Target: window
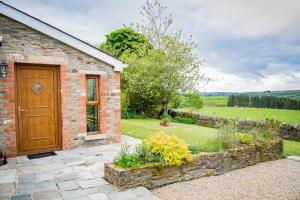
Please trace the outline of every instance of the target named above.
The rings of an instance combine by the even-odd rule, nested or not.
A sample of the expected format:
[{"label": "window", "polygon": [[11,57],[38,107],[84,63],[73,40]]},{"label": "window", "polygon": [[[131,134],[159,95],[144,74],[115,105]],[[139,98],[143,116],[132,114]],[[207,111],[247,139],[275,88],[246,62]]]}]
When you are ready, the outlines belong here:
[{"label": "window", "polygon": [[98,132],[99,130],[99,94],[98,96],[99,88],[99,77],[97,76],[87,76],[86,82],[87,88],[87,104],[86,108],[87,122],[87,132]]}]

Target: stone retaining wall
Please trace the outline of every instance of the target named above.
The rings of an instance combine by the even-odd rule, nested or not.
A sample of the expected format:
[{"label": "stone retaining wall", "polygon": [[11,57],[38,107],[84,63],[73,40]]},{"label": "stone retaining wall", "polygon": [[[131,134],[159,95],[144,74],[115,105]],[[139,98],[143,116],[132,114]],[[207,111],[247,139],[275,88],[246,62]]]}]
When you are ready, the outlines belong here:
[{"label": "stone retaining wall", "polygon": [[196,155],[193,163],[186,164],[180,167],[163,167],[158,164],[150,164],[139,169],[122,169],[111,163],[105,163],[104,178],[109,182],[121,189],[125,189],[140,186],[144,186],[149,189],[151,189],[172,183],[189,180],[206,176],[210,176],[222,174],[233,170],[242,168],[262,162],[279,159],[283,157],[283,148],[282,139],[262,148],[259,146],[243,147],[229,150],[225,152],[207,153],[201,153]]},{"label": "stone retaining wall", "polygon": [[[242,131],[248,131],[256,127],[260,127],[264,125],[264,121],[252,120],[239,120],[220,117],[209,116],[205,116],[200,114],[196,114],[185,112],[175,112],[175,116],[179,117],[190,118],[194,119],[198,125],[205,126],[205,127],[218,128],[223,124],[227,124],[228,122],[233,120],[237,122],[237,127]],[[284,124],[281,125],[280,133],[280,137],[284,139],[299,141],[300,141],[300,125]]]}]

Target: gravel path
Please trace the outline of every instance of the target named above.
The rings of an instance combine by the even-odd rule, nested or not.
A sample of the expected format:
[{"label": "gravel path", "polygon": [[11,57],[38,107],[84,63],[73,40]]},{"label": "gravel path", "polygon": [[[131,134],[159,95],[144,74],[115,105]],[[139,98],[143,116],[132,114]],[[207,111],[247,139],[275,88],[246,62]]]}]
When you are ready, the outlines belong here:
[{"label": "gravel path", "polygon": [[177,183],[158,188],[153,190],[154,194],[164,200],[207,200],[205,199],[214,200],[262,200],[281,200],[285,199],[290,200],[300,200],[300,162],[284,159],[280,160],[274,161],[259,164],[227,173],[219,176],[201,178],[186,182]]}]

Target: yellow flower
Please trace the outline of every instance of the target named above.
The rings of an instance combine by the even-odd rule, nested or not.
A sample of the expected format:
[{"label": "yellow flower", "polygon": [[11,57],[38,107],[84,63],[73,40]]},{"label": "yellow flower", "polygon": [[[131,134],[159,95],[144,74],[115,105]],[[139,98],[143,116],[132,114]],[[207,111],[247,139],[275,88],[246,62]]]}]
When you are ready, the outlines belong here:
[{"label": "yellow flower", "polygon": [[143,141],[145,146],[146,145],[155,153],[161,153],[165,162],[170,165],[177,166],[179,166],[187,162],[193,161],[192,160],[192,155],[190,151],[189,150],[189,145],[183,140],[179,139],[176,137],[172,135],[165,134],[164,132],[159,132],[149,137],[149,138]]}]

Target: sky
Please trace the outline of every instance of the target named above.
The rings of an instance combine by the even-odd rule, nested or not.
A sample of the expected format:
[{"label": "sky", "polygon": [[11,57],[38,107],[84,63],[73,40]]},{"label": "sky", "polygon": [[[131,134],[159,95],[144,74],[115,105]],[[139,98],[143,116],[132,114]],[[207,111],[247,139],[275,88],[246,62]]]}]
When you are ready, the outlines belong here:
[{"label": "sky", "polygon": [[[209,81],[203,81],[200,85],[200,92],[236,92],[278,90],[291,90],[300,89],[300,0],[254,0],[248,1],[240,0],[161,0],[160,2],[167,7],[167,11],[173,15],[175,28],[183,29],[185,35],[192,35],[199,47],[194,52],[204,61],[201,67],[201,72]],[[14,0],[1,0],[7,3],[75,36],[96,45],[105,40],[105,35],[114,30],[130,23],[140,22],[141,18],[139,12],[145,0]]]}]

